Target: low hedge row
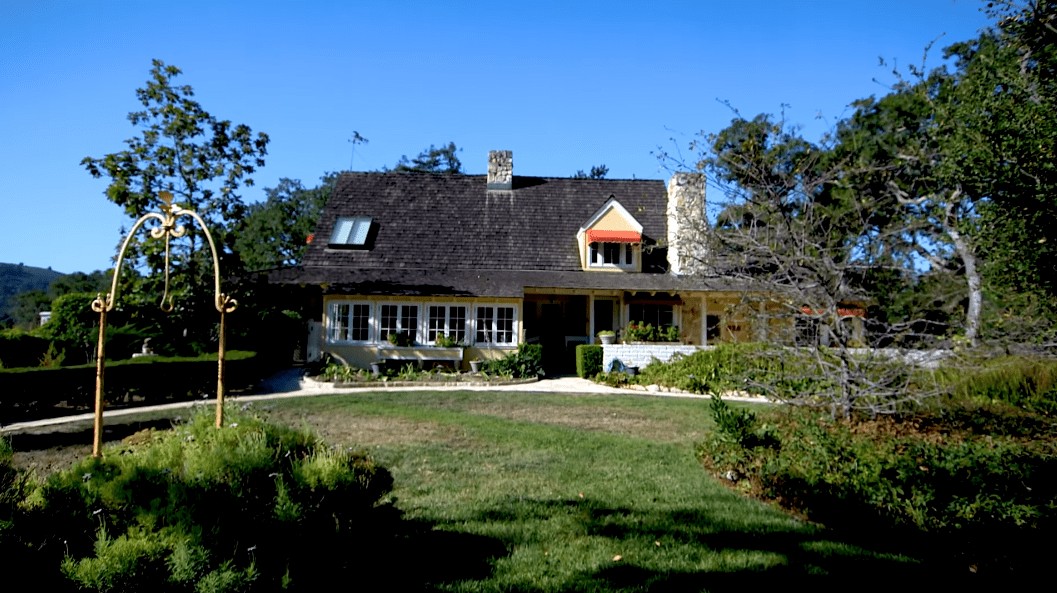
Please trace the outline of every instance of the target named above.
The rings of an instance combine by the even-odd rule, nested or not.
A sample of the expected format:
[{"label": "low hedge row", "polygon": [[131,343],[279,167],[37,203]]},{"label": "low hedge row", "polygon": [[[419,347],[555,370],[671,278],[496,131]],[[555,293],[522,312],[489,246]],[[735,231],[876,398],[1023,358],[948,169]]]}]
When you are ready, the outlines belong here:
[{"label": "low hedge row", "polygon": [[602,372],[603,360],[603,347],[599,345],[591,345],[584,344],[576,346],[575,350],[576,370],[579,377],[590,379]]},{"label": "low hedge row", "polygon": [[[106,363],[104,397],[108,406],[135,403],[154,404],[166,401],[196,399],[216,394],[218,364],[215,354],[196,357],[147,357]],[[0,422],[7,423],[40,417],[82,412],[94,407],[96,366],[92,364],[68,367],[0,369]],[[225,388],[230,392],[248,388],[265,376],[271,369],[269,362],[253,352],[231,351],[225,357]]]}]

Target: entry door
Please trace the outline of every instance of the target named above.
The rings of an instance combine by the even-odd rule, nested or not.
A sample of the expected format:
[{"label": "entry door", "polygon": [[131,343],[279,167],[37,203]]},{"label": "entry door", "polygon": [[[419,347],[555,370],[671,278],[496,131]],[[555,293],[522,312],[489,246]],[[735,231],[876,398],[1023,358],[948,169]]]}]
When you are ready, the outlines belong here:
[{"label": "entry door", "polygon": [[563,356],[565,348],[565,333],[563,309],[562,304],[541,304],[539,327],[540,342],[543,348],[542,352],[544,368],[548,375],[556,375],[564,373]]}]

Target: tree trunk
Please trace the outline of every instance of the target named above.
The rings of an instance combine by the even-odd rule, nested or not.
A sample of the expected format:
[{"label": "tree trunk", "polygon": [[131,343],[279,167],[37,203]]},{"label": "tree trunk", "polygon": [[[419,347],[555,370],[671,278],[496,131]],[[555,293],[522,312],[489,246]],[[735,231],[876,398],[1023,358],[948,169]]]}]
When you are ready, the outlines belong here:
[{"label": "tree trunk", "polygon": [[982,281],[977,268],[975,256],[972,249],[964,237],[950,224],[946,224],[946,230],[954,245],[957,253],[964,263],[969,295],[969,304],[966,319],[965,336],[970,345],[974,347],[978,345],[978,334],[982,305]]}]

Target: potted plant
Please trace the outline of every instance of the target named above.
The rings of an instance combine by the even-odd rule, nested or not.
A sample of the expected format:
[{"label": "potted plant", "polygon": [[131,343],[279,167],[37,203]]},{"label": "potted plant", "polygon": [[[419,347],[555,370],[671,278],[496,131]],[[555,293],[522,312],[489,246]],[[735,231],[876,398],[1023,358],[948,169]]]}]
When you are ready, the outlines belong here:
[{"label": "potted plant", "polygon": [[460,348],[464,346],[454,337],[447,336],[444,334],[437,334],[435,341],[435,346],[442,348]]},{"label": "potted plant", "polygon": [[408,332],[392,332],[388,334],[388,340],[393,346],[402,347],[408,347],[412,345],[412,341]]},{"label": "potted plant", "polygon": [[616,335],[614,331],[610,330],[599,331],[596,335],[600,338],[602,344],[614,344],[616,339]]},{"label": "potted plant", "polygon": [[470,360],[469,363],[471,367],[471,371],[474,373],[480,372],[483,365],[483,361],[479,360]]}]

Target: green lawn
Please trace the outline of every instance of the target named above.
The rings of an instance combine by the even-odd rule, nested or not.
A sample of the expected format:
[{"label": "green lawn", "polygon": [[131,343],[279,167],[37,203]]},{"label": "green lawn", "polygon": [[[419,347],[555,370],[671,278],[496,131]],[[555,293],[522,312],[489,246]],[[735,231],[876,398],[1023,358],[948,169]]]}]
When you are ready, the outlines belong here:
[{"label": "green lawn", "polygon": [[834,585],[854,576],[860,584],[902,581],[931,573],[912,558],[859,542],[853,544],[764,504],[739,496],[707,475],[693,456],[693,444],[711,427],[705,400],[633,396],[583,396],[521,393],[417,392],[343,395],[281,400],[265,404],[278,420],[311,426],[331,441],[367,449],[395,476],[392,499],[407,528],[392,567],[375,567],[414,575],[393,575],[445,591],[683,591],[740,589],[758,585],[782,585],[807,575],[828,575]]}]

